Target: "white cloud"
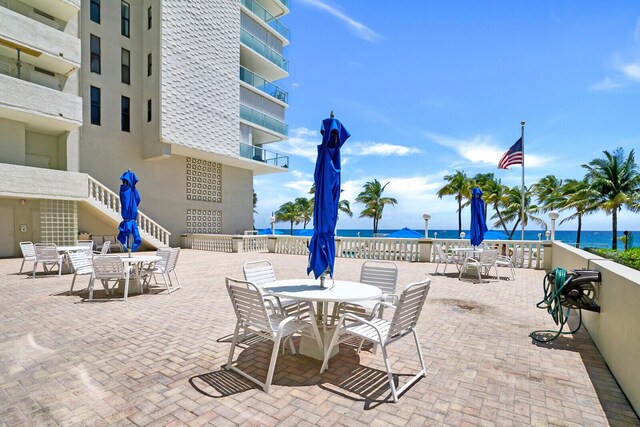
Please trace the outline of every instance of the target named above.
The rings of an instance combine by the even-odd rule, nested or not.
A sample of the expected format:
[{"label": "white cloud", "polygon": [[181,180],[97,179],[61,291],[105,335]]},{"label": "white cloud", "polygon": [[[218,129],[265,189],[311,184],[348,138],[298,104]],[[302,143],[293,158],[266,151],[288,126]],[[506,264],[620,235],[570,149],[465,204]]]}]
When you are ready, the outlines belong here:
[{"label": "white cloud", "polygon": [[599,91],[605,91],[621,87],[623,84],[619,80],[615,80],[607,76],[601,81],[589,87],[590,90]]},{"label": "white cloud", "polygon": [[[451,148],[457,152],[460,157],[475,165],[492,165],[496,167],[500,159],[510,146],[510,143],[496,143],[492,135],[476,135],[468,139],[461,139],[444,136],[429,132],[424,134],[433,141],[443,146]],[[529,153],[525,150],[525,163],[527,167],[540,167],[550,162],[553,158]]]},{"label": "white cloud", "polygon": [[302,85],[303,84],[295,82],[297,83],[292,83],[291,86],[292,89],[296,89],[302,86]]},{"label": "white cloud", "polygon": [[357,37],[370,42],[375,42],[383,37],[370,28],[350,17],[340,10],[320,0],[301,0],[301,2],[307,4],[307,5],[324,11],[343,21],[353,31]]},{"label": "white cloud", "polygon": [[636,63],[631,63],[621,66],[620,69],[621,71],[624,75],[626,77],[633,80],[640,81],[640,64]]},{"label": "white cloud", "polygon": [[358,142],[349,146],[344,149],[346,153],[364,156],[376,155],[379,156],[390,156],[394,155],[401,156],[407,156],[405,155],[420,153],[421,151],[415,147],[410,147],[386,143],[366,142]]},{"label": "white cloud", "polygon": [[[635,45],[632,53],[627,52],[626,55],[615,55],[613,61],[613,68],[617,71],[613,77],[607,76],[601,81],[590,86],[591,90],[603,91],[615,89],[633,83],[640,82],[640,58],[637,57],[640,50],[640,19],[639,19],[634,30],[634,37]],[[627,60],[621,60],[619,56],[626,56]],[[630,57],[636,57],[632,61],[629,60]]]}]

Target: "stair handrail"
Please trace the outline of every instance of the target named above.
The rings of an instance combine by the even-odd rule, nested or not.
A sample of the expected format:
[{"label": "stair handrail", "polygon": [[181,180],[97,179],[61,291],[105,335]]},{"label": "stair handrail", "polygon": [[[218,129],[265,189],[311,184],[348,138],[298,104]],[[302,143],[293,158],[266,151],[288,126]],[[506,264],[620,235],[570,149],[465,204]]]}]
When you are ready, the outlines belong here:
[{"label": "stair handrail", "polygon": [[[121,212],[121,208],[119,195],[89,175],[88,176],[88,196],[119,215]],[[137,223],[140,230],[148,234],[157,240],[161,241],[164,245],[169,246],[169,238],[171,233],[148,216],[142,212],[138,211]]]}]

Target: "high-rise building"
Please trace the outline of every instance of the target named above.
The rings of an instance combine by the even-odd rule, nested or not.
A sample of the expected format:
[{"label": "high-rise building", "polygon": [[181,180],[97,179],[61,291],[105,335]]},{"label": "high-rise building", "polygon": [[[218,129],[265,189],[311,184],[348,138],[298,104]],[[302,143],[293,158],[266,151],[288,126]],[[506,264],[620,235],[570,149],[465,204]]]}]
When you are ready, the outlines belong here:
[{"label": "high-rise building", "polygon": [[79,231],[100,235],[115,235],[118,219],[117,195],[120,174],[130,168],[139,179],[142,238],[148,247],[179,244],[180,233],[237,234],[253,227],[253,175],[287,171],[288,158],[264,148],[265,144],[287,138],[288,129],[283,116],[288,104],[288,93],[273,82],[288,76],[288,62],[282,53],[289,40],[289,30],[279,19],[289,11],[287,0],[80,0],[0,0],[0,173],[0,228],[0,256],[17,255],[19,241],[50,241],[62,244],[75,240]]}]

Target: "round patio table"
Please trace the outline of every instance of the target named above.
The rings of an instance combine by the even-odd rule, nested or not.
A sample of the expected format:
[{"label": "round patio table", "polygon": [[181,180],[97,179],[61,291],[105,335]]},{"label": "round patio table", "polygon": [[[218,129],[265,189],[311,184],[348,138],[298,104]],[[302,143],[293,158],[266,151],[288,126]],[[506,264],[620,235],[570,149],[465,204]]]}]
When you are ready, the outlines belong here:
[{"label": "round patio table", "polygon": [[[316,324],[322,328],[320,334],[323,345],[323,349],[318,349],[316,341],[303,335],[300,346],[300,353],[319,360],[323,360],[325,351],[332,336],[331,317],[327,315],[329,303],[355,302],[369,300],[380,300],[383,292],[377,287],[357,282],[338,280],[332,280],[328,278],[325,282],[325,287],[322,287],[319,280],[307,279],[299,279],[279,280],[265,284],[262,289],[267,295],[307,302],[311,312],[316,320]],[[318,311],[314,309],[312,302],[318,303]],[[339,347],[335,346],[334,352],[337,353]]]}]

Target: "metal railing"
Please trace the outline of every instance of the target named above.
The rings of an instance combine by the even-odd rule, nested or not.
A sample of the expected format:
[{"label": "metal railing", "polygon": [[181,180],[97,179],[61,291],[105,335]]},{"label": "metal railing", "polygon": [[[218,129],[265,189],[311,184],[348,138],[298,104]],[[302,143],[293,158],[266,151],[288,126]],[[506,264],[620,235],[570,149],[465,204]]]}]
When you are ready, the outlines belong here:
[{"label": "metal railing", "polygon": [[288,8],[289,8],[289,0],[277,0],[281,3]]},{"label": "metal railing", "polygon": [[288,124],[282,122],[263,113],[241,104],[240,107],[240,118],[276,132],[282,135],[288,136]]},{"label": "metal railing", "polygon": [[244,158],[250,159],[285,168],[289,168],[289,157],[264,149],[260,147],[242,143],[240,143],[240,156]]},{"label": "metal railing", "polygon": [[286,40],[290,40],[290,31],[288,27],[280,22],[280,21],[265,9],[264,7],[254,0],[241,0],[241,4],[249,10],[255,15],[266,23],[272,28],[284,37]]},{"label": "metal railing", "polygon": [[[90,176],[88,176],[88,193],[90,198],[117,214],[121,214],[121,207],[119,195],[112,191]],[[159,241],[168,246],[171,233],[140,211],[138,213],[137,222],[139,229]]]},{"label": "metal railing", "polygon": [[241,42],[282,69],[288,72],[289,70],[289,61],[279,53],[251,34],[244,29],[241,28]]},{"label": "metal railing", "polygon": [[285,103],[288,103],[288,92],[278,86],[246,68],[241,66],[240,69],[240,80],[279,100]]}]

